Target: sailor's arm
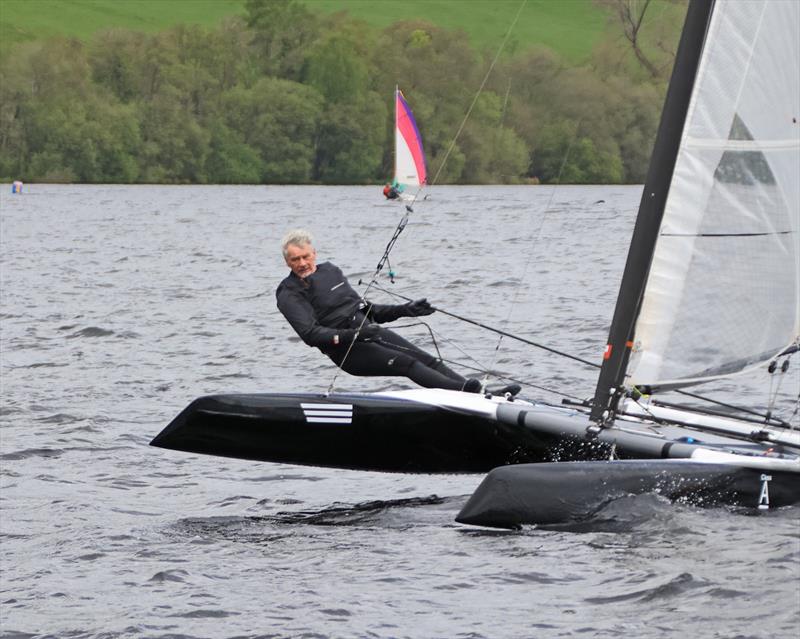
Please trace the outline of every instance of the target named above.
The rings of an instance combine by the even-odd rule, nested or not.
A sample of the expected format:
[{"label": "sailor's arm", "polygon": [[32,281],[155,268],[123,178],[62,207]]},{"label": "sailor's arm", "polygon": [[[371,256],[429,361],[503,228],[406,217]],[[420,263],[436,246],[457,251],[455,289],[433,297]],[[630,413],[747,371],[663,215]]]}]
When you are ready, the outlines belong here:
[{"label": "sailor's arm", "polygon": [[386,323],[404,317],[414,317],[431,314],[436,311],[424,298],[404,304],[396,305],[390,305],[368,304],[369,311],[368,314],[369,318],[378,323]]},{"label": "sailor's arm", "polygon": [[318,347],[332,346],[347,343],[352,340],[355,333],[355,329],[339,328],[332,328],[320,325],[317,319],[312,306],[301,294],[285,289],[280,289],[277,294],[277,302],[278,308],[301,339],[308,345]]}]

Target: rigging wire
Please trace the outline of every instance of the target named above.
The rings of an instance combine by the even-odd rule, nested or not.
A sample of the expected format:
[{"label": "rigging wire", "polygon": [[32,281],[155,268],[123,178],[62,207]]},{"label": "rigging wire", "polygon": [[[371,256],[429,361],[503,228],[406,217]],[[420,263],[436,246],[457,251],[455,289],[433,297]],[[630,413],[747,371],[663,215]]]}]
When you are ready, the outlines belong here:
[{"label": "rigging wire", "polygon": [[[529,380],[524,380],[513,376],[509,373],[497,370],[489,369],[459,346],[456,342],[440,334],[439,339],[449,344],[458,350],[475,365],[469,364],[456,360],[442,357],[436,338],[436,333],[427,322],[420,321],[413,323],[400,325],[392,328],[403,329],[421,325],[427,329],[434,344],[439,361],[446,364],[457,365],[463,368],[477,372],[489,374],[501,380],[518,383],[522,385],[570,399],[582,402],[582,398],[567,393],[562,389],[555,389],[539,385]],[[403,351],[412,352],[412,350],[393,343],[391,348]]]},{"label": "rigging wire", "polygon": [[[581,120],[578,120],[576,127],[576,133],[572,137],[562,160],[556,180],[552,187],[548,200],[543,212],[539,218],[539,225],[535,232],[529,235],[529,241],[532,247],[536,247],[541,239],[541,233],[547,217],[550,212],[553,199],[560,182],[566,164],[580,128]],[[514,294],[508,308],[508,312],[506,317],[502,324],[505,328],[509,323],[520,292],[520,287],[516,286],[514,292]],[[524,264],[520,281],[524,281],[526,275],[530,264],[536,251],[531,249]],[[496,361],[502,342],[503,334],[501,333],[494,350],[492,367]],[[578,360],[584,363],[588,363],[584,360]],[[556,351],[551,351],[559,354],[563,354]],[[546,350],[552,350],[547,348],[542,346]]]},{"label": "rigging wire", "polygon": [[[790,425],[774,417],[770,417],[754,412],[752,417],[747,417],[743,415],[735,415],[736,419],[742,421],[751,423],[759,426],[779,428],[790,428]],[[691,410],[694,412],[716,417],[731,418],[730,412],[715,410],[709,408],[693,406]],[[652,399],[652,405],[681,410],[686,410],[686,405],[677,404],[660,399]],[[652,415],[647,405],[642,403],[638,399],[634,401],[645,411]]]},{"label": "rigging wire", "polygon": [[[492,326],[471,319],[446,310],[438,307],[433,307],[436,311],[459,320],[498,334],[521,342],[573,360],[594,368],[602,368],[599,364],[555,349]],[[374,288],[395,297],[409,301],[413,301],[410,298],[398,293],[386,289],[374,283]]]},{"label": "rigging wire", "polygon": [[[509,338],[579,362],[596,369],[602,367],[598,364],[543,345],[533,341],[459,315],[437,307],[433,307],[439,312],[464,322],[472,324],[489,331],[498,333]],[[770,414],[764,414],[754,410],[716,400],[710,397],[679,389],[672,389],[675,393],[743,413],[747,413],[764,420],[766,424],[776,426],[785,426],[788,422],[789,428],[794,429],[791,420],[800,410],[800,394],[794,411],[786,423]],[[436,349],[440,359],[446,363],[457,363],[463,367],[535,388],[581,401],[584,406],[586,401],[568,394],[502,374],[490,367],[481,366],[477,368],[458,362],[442,358],[437,345]],[[381,287],[376,284],[375,288],[391,296],[408,301],[413,301],[408,297]],[[469,355],[454,342],[446,339],[446,341],[454,346],[475,363],[480,364],[475,358]],[[665,401],[659,401],[661,405],[670,406]],[[433,331],[428,327],[432,335]]]},{"label": "rigging wire", "polygon": [[448,159],[451,152],[483,90],[486,83],[519,18],[523,9],[527,3],[527,0],[522,0],[516,15],[487,71],[481,84],[473,99],[472,103],[466,113],[456,134],[450,144],[431,184],[435,184]]},{"label": "rigging wire", "polygon": [[778,378],[777,384],[775,384],[775,375],[779,368],[777,365],[778,360],[776,359],[771,362],[768,368],[769,376],[769,385],[767,409],[766,408],[767,420],[772,415],[784,377],[783,373],[788,369],[788,358],[784,361],[786,368],[780,367],[781,371]]},{"label": "rigging wire", "polygon": [[[377,279],[383,268],[388,262],[390,253],[394,246],[399,236],[405,228],[413,211],[413,207],[426,184],[422,184],[415,192],[410,203],[405,206],[405,212],[386,248],[369,283],[361,296],[363,302],[367,305],[364,318],[358,327],[341,363],[334,374],[326,394],[333,392],[340,370],[350,353],[366,321],[371,305],[366,301],[366,297],[372,287],[377,283]],[[508,30],[477,91],[434,177],[430,184],[435,184],[448,159],[450,154],[485,86],[487,81],[509,38],[528,0],[522,0],[519,8],[511,25]]]},{"label": "rigging wire", "polygon": [[754,410],[731,404],[702,395],[679,389],[675,389],[672,391],[678,394],[696,399],[729,409],[753,415],[763,419],[777,419]]},{"label": "rigging wire", "polygon": [[[790,348],[783,352],[770,363],[767,369],[770,375],[770,389],[768,395],[769,399],[766,416],[767,421],[772,418],[772,414],[776,404],[784,378],[789,369],[791,356],[797,350]],[[776,373],[779,375],[777,384],[774,383]],[[781,364],[778,363],[781,356],[785,356]],[[793,417],[797,412],[797,406],[791,416]],[[798,405],[800,405],[800,392],[798,395]],[[789,424],[790,429],[795,427],[791,424]]]},{"label": "rigging wire", "polygon": [[407,224],[409,216],[412,211],[411,207],[407,205],[406,212],[394,232],[392,237],[389,241],[370,281],[361,297],[364,307],[363,311],[364,315],[346,351],[344,356],[336,369],[326,392],[326,395],[330,395],[333,391],[341,370],[360,334],[366,322],[373,305],[366,300],[366,296],[372,286],[377,286],[377,278],[385,265],[389,262],[389,255],[397,240]]}]

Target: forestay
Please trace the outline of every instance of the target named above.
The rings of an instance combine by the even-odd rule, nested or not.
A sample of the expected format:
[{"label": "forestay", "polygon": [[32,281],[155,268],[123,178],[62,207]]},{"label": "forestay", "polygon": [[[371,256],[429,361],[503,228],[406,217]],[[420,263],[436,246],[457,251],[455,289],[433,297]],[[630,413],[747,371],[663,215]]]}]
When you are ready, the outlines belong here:
[{"label": "forestay", "polygon": [[635,332],[635,343],[628,370],[632,384],[663,387],[683,385],[739,372],[771,359],[795,341],[800,333],[800,241],[798,236],[800,200],[800,2],[717,1],[708,30],[660,231]]}]

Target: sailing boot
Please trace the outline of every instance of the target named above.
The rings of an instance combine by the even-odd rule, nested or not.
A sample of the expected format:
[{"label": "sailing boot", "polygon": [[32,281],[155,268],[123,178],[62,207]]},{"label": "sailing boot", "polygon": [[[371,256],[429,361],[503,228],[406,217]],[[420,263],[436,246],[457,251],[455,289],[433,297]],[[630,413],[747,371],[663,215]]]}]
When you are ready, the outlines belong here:
[{"label": "sailing boot", "polygon": [[485,392],[487,395],[506,396],[514,397],[521,392],[521,387],[519,384],[513,383],[502,387],[490,388],[486,388]]},{"label": "sailing boot", "polygon": [[461,390],[465,392],[472,393],[480,393],[482,390],[482,385],[479,379],[474,378],[470,378],[465,381]]}]

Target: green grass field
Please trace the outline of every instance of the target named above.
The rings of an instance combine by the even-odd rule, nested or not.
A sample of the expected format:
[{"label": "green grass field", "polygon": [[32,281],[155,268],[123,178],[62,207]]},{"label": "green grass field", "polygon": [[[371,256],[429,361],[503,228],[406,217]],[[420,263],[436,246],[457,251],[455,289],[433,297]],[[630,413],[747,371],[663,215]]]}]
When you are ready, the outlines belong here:
[{"label": "green grass field", "polygon": [[114,27],[151,32],[155,32],[179,23],[196,24],[212,26],[228,16],[244,13],[243,0],[0,0],[0,54],[4,55],[9,47],[20,42],[61,35],[87,40],[97,31]]},{"label": "green grass field", "polygon": [[[421,18],[450,29],[460,29],[466,32],[475,46],[493,51],[499,47],[519,10],[523,4],[522,0],[402,0],[398,1],[352,0],[305,0],[305,4],[314,10],[332,12],[346,9],[350,14],[376,26],[385,27],[397,21],[415,18]],[[535,44],[547,46],[573,62],[587,58],[597,40],[603,35],[607,22],[607,15],[589,0],[527,0],[512,31],[507,47],[518,50]]]},{"label": "green grass field", "polygon": [[[0,0],[0,55],[4,55],[10,46],[20,42],[57,35],[66,35],[88,41],[96,31],[114,27],[154,32],[179,23],[214,25],[225,17],[244,13],[244,0]],[[304,0],[311,11],[331,13],[344,10],[374,26],[385,27],[399,20],[424,19],[446,28],[464,30],[475,46],[493,51],[498,48],[522,4],[522,0]],[[586,58],[606,27],[606,14],[588,0],[527,0],[507,44],[507,52],[538,44],[552,48],[568,60],[578,62]]]}]

